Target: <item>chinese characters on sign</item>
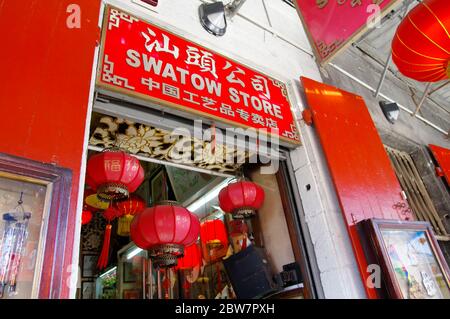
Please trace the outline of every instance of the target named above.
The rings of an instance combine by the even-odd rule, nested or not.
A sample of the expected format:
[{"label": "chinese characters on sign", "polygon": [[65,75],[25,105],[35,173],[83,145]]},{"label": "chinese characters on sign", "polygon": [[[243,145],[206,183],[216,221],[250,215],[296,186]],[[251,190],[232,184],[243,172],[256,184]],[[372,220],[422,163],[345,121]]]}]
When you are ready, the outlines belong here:
[{"label": "chinese characters on sign", "polygon": [[313,47],[315,49],[317,58],[322,64],[326,63],[348,44],[356,40],[368,26],[368,22],[378,13],[384,14],[396,4],[400,2],[399,0],[296,0],[296,6]]},{"label": "chinese characters on sign", "polygon": [[146,99],[184,111],[199,114],[212,119],[237,126],[259,129],[267,129],[270,134],[276,135],[287,142],[298,144],[300,140],[295,121],[284,84],[216,53],[186,40],[110,6],[104,28],[101,66],[97,85],[116,91]]}]

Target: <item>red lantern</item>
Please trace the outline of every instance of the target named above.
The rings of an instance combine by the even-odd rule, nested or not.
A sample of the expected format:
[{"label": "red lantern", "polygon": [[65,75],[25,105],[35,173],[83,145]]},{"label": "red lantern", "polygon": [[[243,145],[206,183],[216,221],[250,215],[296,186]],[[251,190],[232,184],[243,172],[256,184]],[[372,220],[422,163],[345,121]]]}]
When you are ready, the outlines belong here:
[{"label": "red lantern", "polygon": [[219,219],[212,220],[208,220],[202,223],[200,229],[200,235],[202,243],[209,249],[222,248],[225,246],[228,246],[228,238],[225,227],[224,223]]},{"label": "red lantern", "polygon": [[129,236],[131,223],[135,215],[141,212],[145,207],[145,201],[137,195],[131,195],[129,199],[122,201],[116,203],[116,207],[118,211],[118,217],[119,217],[117,233],[120,236]]},{"label": "red lantern", "polygon": [[201,251],[197,243],[195,243],[185,247],[184,254],[185,255],[178,260],[177,269],[182,270],[189,270],[201,265],[202,261],[202,256]]},{"label": "red lantern", "polygon": [[247,181],[238,181],[240,182],[231,183],[220,191],[219,196],[219,202],[221,209],[227,213],[231,213],[234,218],[245,218],[253,216],[262,205],[264,201],[265,195],[263,188],[253,182]]},{"label": "red lantern", "polygon": [[83,208],[82,215],[82,225],[84,225],[88,224],[92,220],[93,216],[92,212],[90,210],[84,209]]},{"label": "red lantern", "polygon": [[100,199],[107,201],[114,200],[118,200],[126,198],[140,186],[144,179],[144,169],[136,158],[122,151],[112,150],[108,150],[91,156],[87,164],[86,182],[97,194]]},{"label": "red lantern", "polygon": [[148,251],[156,267],[171,267],[177,265],[177,259],[183,256],[184,251],[184,247],[189,245],[196,241],[199,235],[200,224],[197,217],[185,208],[174,202],[166,201],[159,205],[144,209],[141,213],[135,216],[132,222],[130,232],[132,241],[139,247]]},{"label": "red lantern", "polygon": [[227,253],[229,241],[224,223],[219,219],[212,219],[201,223],[200,234],[202,247],[202,251],[203,257],[207,263],[215,262],[217,260],[225,256]]},{"label": "red lantern", "polygon": [[98,259],[97,268],[101,270],[107,267],[108,263],[109,256],[110,240],[112,227],[111,222],[118,216],[119,212],[112,206],[114,205],[111,205],[102,213],[104,218],[107,220],[107,223],[105,231],[103,244],[102,248],[101,253]]},{"label": "red lantern", "polygon": [[393,60],[402,74],[418,81],[427,82],[435,82],[446,79],[450,77],[450,0],[426,0],[414,8],[408,14],[399,26],[392,42],[392,50]]}]

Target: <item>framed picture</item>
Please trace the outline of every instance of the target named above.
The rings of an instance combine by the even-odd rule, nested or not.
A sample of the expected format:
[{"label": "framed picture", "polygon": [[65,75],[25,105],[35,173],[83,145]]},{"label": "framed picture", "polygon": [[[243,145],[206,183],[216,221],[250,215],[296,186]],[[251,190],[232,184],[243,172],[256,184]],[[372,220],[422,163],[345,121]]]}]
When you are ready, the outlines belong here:
[{"label": "framed picture", "polygon": [[388,220],[371,219],[367,223],[370,239],[375,255],[380,266],[389,296],[398,299],[450,299],[450,272],[433,232],[431,225],[427,222],[423,222]]},{"label": "framed picture", "polygon": [[84,254],[82,260],[82,277],[87,278],[95,277],[96,273],[96,267],[98,259],[98,255],[90,254]]},{"label": "framed picture", "polygon": [[[0,242],[0,252],[5,243],[12,242],[16,243],[11,254],[5,256],[3,261],[7,268],[8,277],[5,281],[13,284],[5,289],[11,289],[15,293],[2,296],[8,299],[60,298],[65,290],[63,281],[59,280],[62,276],[64,261],[67,253],[72,251],[72,247],[67,246],[71,219],[69,215],[70,197],[72,182],[72,172],[68,169],[23,158],[0,153],[0,232],[5,237]],[[55,242],[60,243],[60,249],[54,249],[54,245],[46,245],[46,242]],[[13,257],[18,255],[22,256],[14,268]],[[17,232],[16,228],[22,230]]]},{"label": "framed picture", "polygon": [[151,180],[151,191],[152,205],[155,205],[157,203],[168,199],[168,183],[167,176],[164,169],[161,169]]},{"label": "framed picture", "polygon": [[129,283],[136,282],[137,278],[136,274],[133,270],[133,263],[129,262],[124,262],[123,265],[123,282],[125,283]]},{"label": "framed picture", "polygon": [[81,287],[81,299],[94,299],[95,297],[95,282],[93,281],[83,281]]},{"label": "framed picture", "polygon": [[140,292],[141,291],[132,289],[133,290],[124,290],[123,293],[123,299],[140,299]]}]

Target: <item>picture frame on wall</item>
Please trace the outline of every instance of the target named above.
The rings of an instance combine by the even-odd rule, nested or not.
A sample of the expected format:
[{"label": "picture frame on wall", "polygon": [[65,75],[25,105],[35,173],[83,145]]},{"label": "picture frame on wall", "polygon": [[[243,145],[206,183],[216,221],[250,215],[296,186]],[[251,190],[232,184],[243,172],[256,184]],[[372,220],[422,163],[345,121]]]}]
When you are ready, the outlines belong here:
[{"label": "picture frame on wall", "polygon": [[83,281],[81,285],[81,299],[94,299],[95,297],[95,282],[93,281]]},{"label": "picture frame on wall", "polygon": [[405,221],[391,220],[371,219],[366,222],[366,228],[369,232],[370,242],[375,256],[381,268],[383,278],[389,297],[397,299],[450,299],[450,270],[436,239],[430,222]]},{"label": "picture frame on wall", "polygon": [[92,254],[84,254],[82,258],[82,277],[85,278],[91,278],[95,277],[97,270],[96,266],[97,264],[98,259],[98,255]]}]

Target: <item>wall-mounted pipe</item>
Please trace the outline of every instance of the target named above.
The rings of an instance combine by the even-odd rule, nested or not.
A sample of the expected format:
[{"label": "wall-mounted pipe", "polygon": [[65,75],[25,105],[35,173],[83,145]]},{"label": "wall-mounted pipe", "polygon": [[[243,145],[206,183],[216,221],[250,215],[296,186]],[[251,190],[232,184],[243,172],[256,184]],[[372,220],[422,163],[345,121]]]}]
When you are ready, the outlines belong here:
[{"label": "wall-mounted pipe", "polygon": [[416,108],[416,109],[412,115],[413,116],[417,116],[417,115],[425,101],[429,95],[429,92],[431,85],[430,81],[426,86],[425,91],[419,103]]}]

